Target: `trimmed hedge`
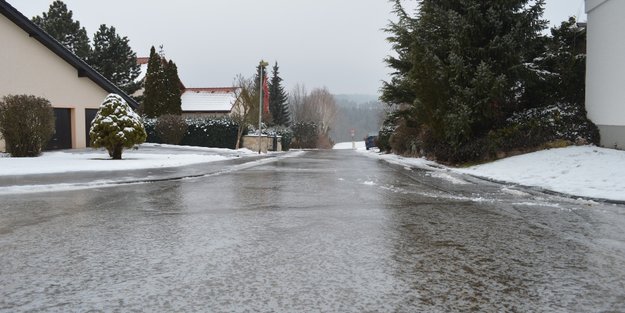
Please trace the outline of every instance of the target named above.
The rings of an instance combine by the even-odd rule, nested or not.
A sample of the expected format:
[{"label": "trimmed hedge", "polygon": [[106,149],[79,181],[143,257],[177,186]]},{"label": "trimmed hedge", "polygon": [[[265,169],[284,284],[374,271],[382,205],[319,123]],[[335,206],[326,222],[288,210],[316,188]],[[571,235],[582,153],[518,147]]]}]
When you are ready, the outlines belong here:
[{"label": "trimmed hedge", "polygon": [[185,120],[182,116],[178,115],[170,114],[166,114],[168,115],[163,115],[158,118],[154,129],[157,136],[162,139],[163,142],[167,144],[177,145],[181,142],[188,130],[188,126]]},{"label": "trimmed hedge", "polygon": [[295,148],[299,148],[303,149],[310,148],[318,148],[319,133],[317,124],[313,122],[298,122],[292,125],[293,139],[291,146]]},{"label": "trimmed hedge", "polygon": [[[228,117],[223,118],[186,118],[187,130],[182,139],[180,145],[221,148],[235,149],[236,145],[237,133],[238,125]],[[147,142],[156,143],[165,143],[156,133],[155,128],[158,119],[150,118],[144,118],[146,131],[148,134]]]}]

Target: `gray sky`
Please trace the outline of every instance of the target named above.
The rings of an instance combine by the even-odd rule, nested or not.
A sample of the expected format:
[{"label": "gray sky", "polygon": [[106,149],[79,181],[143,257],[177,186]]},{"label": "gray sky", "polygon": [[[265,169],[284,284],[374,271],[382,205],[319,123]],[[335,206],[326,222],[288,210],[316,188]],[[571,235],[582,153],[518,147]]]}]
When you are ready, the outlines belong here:
[{"label": "gray sky", "polygon": [[[260,59],[279,63],[281,74],[288,90],[297,83],[304,83],[308,89],[325,86],[336,94],[376,94],[381,84],[389,76],[383,60],[391,51],[385,33],[381,31],[393,17],[390,13],[392,6],[387,0],[213,0],[206,1],[188,0],[167,1],[149,0],[111,0],[103,1],[63,0],[91,37],[100,24],[115,26],[119,34],[129,38],[131,46],[139,56],[148,56],[150,46],[163,44],[166,56],[178,64],[180,77],[187,87],[211,87],[230,86],[236,74],[252,75]],[[585,20],[583,0],[547,0],[545,18],[551,21],[563,21],[569,16],[581,16],[581,20]],[[7,0],[29,18],[48,10],[52,0]]]}]

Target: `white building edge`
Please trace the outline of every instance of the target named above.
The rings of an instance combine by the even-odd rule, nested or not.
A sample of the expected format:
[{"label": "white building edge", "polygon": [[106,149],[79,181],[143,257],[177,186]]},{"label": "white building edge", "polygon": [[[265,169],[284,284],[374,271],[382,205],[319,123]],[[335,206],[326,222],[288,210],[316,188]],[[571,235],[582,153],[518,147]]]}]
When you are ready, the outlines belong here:
[{"label": "white building edge", "polygon": [[610,148],[625,149],[625,4],[625,0],[586,0],[587,26],[587,65],[586,88],[586,107],[589,119],[593,121],[599,128],[601,136],[601,145]]}]

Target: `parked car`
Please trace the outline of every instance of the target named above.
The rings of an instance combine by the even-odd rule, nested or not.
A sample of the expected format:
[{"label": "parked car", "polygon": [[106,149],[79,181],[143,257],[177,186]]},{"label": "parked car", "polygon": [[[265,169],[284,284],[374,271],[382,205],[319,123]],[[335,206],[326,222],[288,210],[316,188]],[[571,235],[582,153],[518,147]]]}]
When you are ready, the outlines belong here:
[{"label": "parked car", "polygon": [[377,143],[378,134],[372,133],[365,138],[365,142],[366,150],[368,150],[373,147],[377,147],[376,141]]}]

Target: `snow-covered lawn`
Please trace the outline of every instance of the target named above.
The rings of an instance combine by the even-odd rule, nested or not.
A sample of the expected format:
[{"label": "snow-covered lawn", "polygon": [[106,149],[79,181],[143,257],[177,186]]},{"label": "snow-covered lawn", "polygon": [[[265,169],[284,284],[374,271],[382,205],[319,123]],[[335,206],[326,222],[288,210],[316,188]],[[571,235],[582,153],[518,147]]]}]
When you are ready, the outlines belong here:
[{"label": "snow-covered lawn", "polygon": [[512,182],[529,186],[534,186],[568,194],[586,197],[625,201],[625,151],[602,148],[591,146],[573,146],[564,148],[545,150],[512,157],[485,164],[464,169],[459,169],[455,171],[497,180]]},{"label": "snow-covered lawn", "polygon": [[570,147],[545,150],[507,158],[490,163],[464,168],[449,168],[421,158],[405,158],[398,155],[369,153],[368,154],[402,166],[422,168],[439,172],[452,172],[472,175],[485,178],[528,186],[537,187],[575,196],[613,200],[625,201],[625,151],[602,148],[591,146],[572,146]]},{"label": "snow-covered lawn", "polygon": [[123,154],[123,160],[111,160],[106,150],[72,150],[52,152],[44,152],[40,157],[32,158],[11,158],[7,156],[0,157],[0,176],[13,175],[43,174],[88,171],[114,171],[155,168],[172,167],[225,160],[239,156],[256,154],[248,149],[235,150],[195,147],[189,147],[165,145],[145,144],[140,146],[138,150],[125,150]]}]

